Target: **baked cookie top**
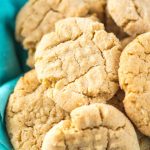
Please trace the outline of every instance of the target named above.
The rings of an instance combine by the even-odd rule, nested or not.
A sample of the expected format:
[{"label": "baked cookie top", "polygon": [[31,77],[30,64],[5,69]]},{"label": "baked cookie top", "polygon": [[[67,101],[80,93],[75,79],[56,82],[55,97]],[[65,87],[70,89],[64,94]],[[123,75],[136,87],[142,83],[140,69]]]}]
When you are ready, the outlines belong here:
[{"label": "baked cookie top", "polygon": [[18,82],[15,88],[14,92],[10,97],[7,107],[6,112],[6,123],[8,134],[10,138],[12,144],[15,150],[36,150],[40,150],[44,136],[49,129],[53,127],[53,125],[64,119],[68,117],[68,114],[57,105],[50,99],[46,96],[45,91],[46,90],[44,86],[40,84],[38,80],[34,69],[24,75]]},{"label": "baked cookie top", "polygon": [[43,142],[42,146],[42,150],[63,150],[67,149],[72,150],[82,149],[87,150],[108,150],[112,149],[131,150],[139,150],[139,146],[136,134],[134,129],[131,123],[130,122],[122,113],[112,106],[105,104],[93,104],[86,106],[82,106],[76,109],[71,112],[71,120],[68,120],[62,121],[58,124],[53,127],[46,135]]},{"label": "baked cookie top", "polygon": [[85,17],[95,15],[101,20],[104,16],[104,8],[106,1],[107,0],[37,0],[31,1],[31,0],[26,3],[26,4],[22,9],[18,15],[16,23],[16,36],[18,40],[22,42],[24,47],[28,49],[35,49],[36,45],[44,34],[50,32],[55,29],[54,28],[54,24],[59,20],[68,17],[76,16]]},{"label": "baked cookie top", "polygon": [[122,29],[128,34],[132,36],[134,36],[145,32],[150,31],[150,5],[149,0],[108,0],[107,4],[107,8],[110,15],[118,26]]},{"label": "baked cookie top", "polygon": [[150,110],[150,103],[149,99],[150,95],[150,32],[149,32],[139,36],[129,44],[126,47],[121,54],[119,72],[119,79],[120,85],[125,92],[126,92],[126,96],[124,101],[125,109],[127,113],[130,118],[140,130],[143,134],[150,136],[150,116],[149,118]]},{"label": "baked cookie top", "polygon": [[39,80],[47,86],[52,85],[52,88],[49,89],[48,94],[57,104],[67,111],[70,111],[77,107],[94,102],[100,102],[108,100],[115,94],[118,89],[118,69],[121,47],[119,42],[115,35],[111,33],[107,33],[104,29],[102,24],[98,22],[85,18],[67,18],[56,23],[55,30],[54,32],[45,35],[40,42],[37,48],[35,56],[35,68],[37,72]]}]

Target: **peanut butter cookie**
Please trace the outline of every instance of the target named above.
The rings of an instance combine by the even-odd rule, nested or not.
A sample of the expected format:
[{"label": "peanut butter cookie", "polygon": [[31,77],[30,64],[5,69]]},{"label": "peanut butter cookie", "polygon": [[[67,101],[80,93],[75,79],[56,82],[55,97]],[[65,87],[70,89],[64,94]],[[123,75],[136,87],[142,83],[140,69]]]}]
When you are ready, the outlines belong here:
[{"label": "peanut butter cookie", "polygon": [[146,32],[150,31],[150,1],[148,0],[108,0],[107,4],[107,8],[110,15],[117,25],[126,33],[131,36],[133,36]]},{"label": "peanut butter cookie", "polygon": [[58,105],[67,111],[70,111],[79,106],[95,102],[103,102],[109,100],[117,92],[118,88],[118,69],[121,47],[119,42],[115,35],[111,33],[107,33],[104,29],[102,24],[98,22],[85,18],[67,18],[56,23],[55,31],[51,33],[44,36],[38,46],[36,51],[35,58],[35,66],[38,76],[39,80],[47,86],[52,85],[48,91],[48,96],[54,100]]},{"label": "peanut butter cookie", "polygon": [[126,95],[124,101],[124,106],[128,116],[142,133],[148,136],[150,136],[150,115],[149,117],[150,111],[150,99],[149,101],[150,95],[150,32],[149,32],[139,36],[129,44],[126,47],[121,54],[119,72],[119,80],[121,88],[125,91]]},{"label": "peanut butter cookie", "polygon": [[69,115],[57,105],[50,99],[46,96],[45,91],[45,87],[38,82],[36,74],[34,70],[32,70],[24,75],[18,82],[15,88],[14,92],[10,97],[7,107],[6,112],[6,123],[8,134],[10,138],[12,144],[15,150],[40,150],[41,148],[42,142],[45,135],[49,130],[51,128],[57,123],[62,120],[67,118]]},{"label": "peanut butter cookie", "polygon": [[52,128],[46,135],[43,142],[42,149],[43,150],[76,150],[80,149],[87,150],[113,150],[111,149],[118,150],[140,150],[136,134],[134,129],[131,123],[130,122],[122,113],[112,106],[104,104],[91,104],[93,105],[79,107],[71,112],[71,120],[66,120],[61,122]]},{"label": "peanut butter cookie", "polygon": [[[73,17],[71,16],[79,17],[77,16],[83,17],[87,17],[92,15],[96,15],[100,20],[103,20],[104,14],[104,9],[106,2],[106,0],[39,0],[33,1],[29,0],[26,4],[22,9],[18,15],[16,23],[16,36],[18,40],[22,42],[24,47],[33,51],[34,53],[37,44],[40,40],[43,35],[54,30],[54,24],[59,20],[68,17]],[[30,66],[33,67],[33,65],[31,62]],[[31,59],[34,60],[34,59],[35,58]]]}]

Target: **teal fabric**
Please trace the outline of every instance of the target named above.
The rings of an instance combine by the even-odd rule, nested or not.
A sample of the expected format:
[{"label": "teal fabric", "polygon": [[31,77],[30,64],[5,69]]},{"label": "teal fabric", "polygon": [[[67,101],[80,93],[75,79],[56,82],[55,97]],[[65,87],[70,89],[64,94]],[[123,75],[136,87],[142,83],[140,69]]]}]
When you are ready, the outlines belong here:
[{"label": "teal fabric", "polygon": [[7,102],[8,99],[10,94],[12,93],[15,85],[18,80],[19,77],[17,77],[17,78],[10,81],[6,83],[2,86],[0,88],[0,150],[1,150],[5,149],[8,150],[12,148],[7,135],[5,124],[5,109]]},{"label": "teal fabric", "polygon": [[15,33],[14,35],[15,27],[15,21],[16,15],[19,10],[24,4],[27,0],[0,0],[0,150],[11,150],[12,148],[9,139],[7,135],[5,124],[5,107],[6,107],[9,96],[13,91],[15,85],[21,75],[29,69],[26,65],[25,62],[27,55],[26,51],[22,49],[21,45],[15,40]]}]

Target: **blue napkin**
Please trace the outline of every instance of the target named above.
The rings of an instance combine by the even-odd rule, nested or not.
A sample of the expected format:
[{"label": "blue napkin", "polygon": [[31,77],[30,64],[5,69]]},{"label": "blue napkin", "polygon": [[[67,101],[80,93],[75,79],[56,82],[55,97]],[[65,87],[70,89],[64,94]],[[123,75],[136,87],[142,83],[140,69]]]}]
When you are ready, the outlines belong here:
[{"label": "blue napkin", "polygon": [[27,55],[26,51],[22,49],[21,45],[15,40],[15,33],[14,35],[15,29],[15,21],[16,15],[19,10],[24,4],[27,0],[0,0],[0,5],[1,3],[0,10],[0,150],[11,150],[12,148],[9,139],[7,135],[5,123],[5,109],[9,96],[13,91],[15,85],[20,75],[30,69],[26,66],[25,62]]}]

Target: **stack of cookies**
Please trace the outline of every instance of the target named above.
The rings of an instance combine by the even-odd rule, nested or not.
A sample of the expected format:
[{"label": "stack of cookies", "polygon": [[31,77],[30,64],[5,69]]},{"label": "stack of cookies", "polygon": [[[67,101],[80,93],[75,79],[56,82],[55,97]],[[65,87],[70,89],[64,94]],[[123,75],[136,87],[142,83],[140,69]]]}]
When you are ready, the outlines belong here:
[{"label": "stack of cookies", "polygon": [[15,150],[150,150],[150,53],[150,24],[150,0],[60,0],[29,0],[19,13],[16,22],[16,39],[21,42],[24,48],[28,50],[28,58],[27,63],[32,69],[23,76],[18,82],[14,90],[9,99],[6,111],[6,127],[12,144]]}]

